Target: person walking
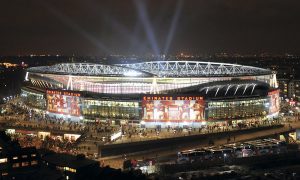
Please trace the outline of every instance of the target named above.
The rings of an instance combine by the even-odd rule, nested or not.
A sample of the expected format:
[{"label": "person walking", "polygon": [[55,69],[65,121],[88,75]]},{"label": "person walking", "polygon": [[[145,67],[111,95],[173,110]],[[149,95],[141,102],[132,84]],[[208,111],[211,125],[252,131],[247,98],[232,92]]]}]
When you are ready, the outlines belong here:
[{"label": "person walking", "polygon": [[231,139],[230,140],[230,136],[228,136],[227,141],[227,143],[229,143]]}]

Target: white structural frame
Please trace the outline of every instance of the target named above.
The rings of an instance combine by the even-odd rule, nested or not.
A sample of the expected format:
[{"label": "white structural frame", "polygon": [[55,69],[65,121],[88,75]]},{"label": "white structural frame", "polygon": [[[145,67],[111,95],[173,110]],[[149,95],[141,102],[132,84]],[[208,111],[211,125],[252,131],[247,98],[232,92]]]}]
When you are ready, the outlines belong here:
[{"label": "white structural frame", "polygon": [[138,63],[128,64],[119,64],[117,65],[122,66],[151,73],[156,75],[160,77],[172,77],[177,76],[181,77],[198,76],[226,76],[249,75],[259,75],[272,74],[270,70],[250,66],[246,66],[234,64],[222,63],[209,62],[195,61],[153,61],[149,62]]},{"label": "white structural frame", "polygon": [[47,66],[33,67],[28,69],[28,72],[45,73],[53,73],[73,75],[80,75],[101,76],[105,75],[126,76],[145,76],[170,77],[207,77],[209,76],[214,77],[229,76],[258,75],[262,75],[273,74],[270,70],[250,66],[246,66],[234,64],[222,63],[209,62],[195,61],[153,61],[149,62],[126,64],[122,64],[106,65],[102,64],[82,63],[66,63],[58,64],[51,66]]},{"label": "white structural frame", "polygon": [[129,74],[130,75],[134,76],[135,74],[145,76],[149,75],[149,73],[146,73],[125,67],[113,65],[96,64],[88,63],[60,63],[62,64],[58,64],[51,66],[45,66],[33,67],[28,69],[29,72],[44,73],[56,73],[60,74],[77,75],[89,75],[93,76],[100,75],[117,75],[121,76]]},{"label": "white structural frame", "polygon": [[216,89],[215,93],[215,97],[217,96],[220,89],[225,87],[226,88],[225,95],[226,96],[229,90],[229,89],[234,88],[235,88],[234,95],[235,95],[240,88],[244,88],[243,91],[242,95],[244,95],[247,89],[252,87],[251,94],[252,95],[254,91],[256,86],[257,86],[257,83],[253,82],[254,83],[243,83],[235,84],[231,84],[215,85],[204,87],[200,89],[200,93],[201,91],[205,91],[207,95],[209,91],[212,90]]}]

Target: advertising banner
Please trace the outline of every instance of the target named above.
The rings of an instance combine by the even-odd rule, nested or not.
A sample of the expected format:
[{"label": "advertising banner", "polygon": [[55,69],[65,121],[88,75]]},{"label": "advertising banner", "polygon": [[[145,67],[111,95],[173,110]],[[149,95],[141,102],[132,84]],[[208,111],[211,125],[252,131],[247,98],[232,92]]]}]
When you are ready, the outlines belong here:
[{"label": "advertising banner", "polygon": [[278,112],[279,112],[280,108],[279,95],[279,90],[273,90],[275,91],[270,91],[268,94],[268,95],[270,99],[269,113],[272,114]]},{"label": "advertising banner", "polygon": [[149,97],[145,96],[142,101],[143,115],[143,120],[151,122],[152,121],[157,121],[161,122],[172,121],[178,122],[183,121],[203,121],[205,118],[204,114],[205,110],[205,102],[202,97],[194,96],[179,96],[175,97],[163,96],[153,96]]},{"label": "advertising banner", "polygon": [[78,93],[69,92],[61,91],[56,91],[48,90],[47,93],[47,110],[50,112],[55,113],[68,115],[75,116],[81,116],[80,109],[80,94]]}]

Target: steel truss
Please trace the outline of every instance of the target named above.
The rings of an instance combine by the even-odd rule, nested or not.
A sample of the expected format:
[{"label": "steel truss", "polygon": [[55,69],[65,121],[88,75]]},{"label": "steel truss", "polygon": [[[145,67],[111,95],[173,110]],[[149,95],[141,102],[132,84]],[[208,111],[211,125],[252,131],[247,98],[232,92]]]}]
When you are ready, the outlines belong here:
[{"label": "steel truss", "polygon": [[51,66],[47,66],[33,67],[28,69],[29,72],[44,73],[54,73],[72,75],[89,75],[93,76],[100,75],[116,75],[120,76],[128,74],[137,74],[140,76],[146,76],[150,73],[146,73],[139,70],[139,71],[125,67],[113,65],[94,64],[88,63],[61,63],[63,64],[58,64]]},{"label": "steel truss", "polygon": [[150,62],[139,63],[129,64],[118,64],[121,66],[128,67],[133,69],[140,70],[154,74],[160,77],[175,77],[173,76],[179,77],[202,76],[228,76],[251,75],[259,75],[272,74],[271,71],[264,69],[255,67],[223,63],[205,62],[197,61],[154,61]]},{"label": "steel truss", "polygon": [[67,63],[57,64],[52,66],[48,66],[34,67],[28,69],[29,72],[44,73],[53,73],[73,75],[92,75],[90,76],[105,75],[129,76],[133,74],[139,76],[146,76],[169,77],[210,77],[227,76],[256,75],[262,75],[273,74],[270,70],[255,67],[232,64],[208,62],[194,61],[151,61],[153,62],[148,62],[128,64],[102,65],[104,64],[78,63]]}]

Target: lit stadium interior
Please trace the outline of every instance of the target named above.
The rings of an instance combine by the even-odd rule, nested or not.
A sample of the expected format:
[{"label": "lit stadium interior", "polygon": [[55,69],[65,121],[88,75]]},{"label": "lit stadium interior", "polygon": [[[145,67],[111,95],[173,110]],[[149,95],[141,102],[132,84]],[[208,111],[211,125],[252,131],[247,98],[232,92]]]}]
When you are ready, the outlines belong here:
[{"label": "lit stadium interior", "polygon": [[151,62],[106,65],[108,64],[74,63],[66,63],[49,66],[34,67],[27,69],[26,81],[22,90],[22,97],[27,105],[43,111],[51,116],[76,121],[112,120],[116,123],[126,123],[130,122],[145,127],[200,127],[209,123],[231,124],[246,123],[254,123],[258,121],[271,120],[279,115],[279,92],[277,88],[276,75],[269,70],[255,67],[232,64],[195,61],[153,61]]}]

